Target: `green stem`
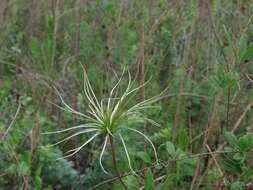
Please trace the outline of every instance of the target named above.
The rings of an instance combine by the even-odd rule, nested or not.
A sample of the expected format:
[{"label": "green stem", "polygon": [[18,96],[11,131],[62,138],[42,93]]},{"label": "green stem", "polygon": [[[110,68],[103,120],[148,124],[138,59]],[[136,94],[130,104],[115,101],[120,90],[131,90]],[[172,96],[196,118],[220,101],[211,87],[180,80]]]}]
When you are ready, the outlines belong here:
[{"label": "green stem", "polygon": [[113,136],[110,135],[109,138],[110,143],[111,147],[112,155],[112,159],[115,171],[121,183],[125,190],[129,190],[128,189],[124,182],[123,181],[121,176],[117,167],[116,159],[115,148],[114,140]]},{"label": "green stem", "polygon": [[229,119],[230,105],[230,88],[228,89],[227,100],[227,108],[226,112],[227,110],[226,117],[226,130],[228,130],[229,124]]}]

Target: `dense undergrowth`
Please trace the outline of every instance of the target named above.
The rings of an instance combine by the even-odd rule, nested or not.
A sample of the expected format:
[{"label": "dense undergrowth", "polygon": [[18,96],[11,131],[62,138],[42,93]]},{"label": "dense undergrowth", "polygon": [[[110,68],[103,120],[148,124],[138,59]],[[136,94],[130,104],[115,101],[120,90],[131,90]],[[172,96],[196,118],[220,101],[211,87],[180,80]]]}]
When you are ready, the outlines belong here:
[{"label": "dense undergrowth", "polygon": [[151,190],[201,189],[205,190],[218,189],[244,190],[253,188],[253,120],[252,115],[253,93],[253,3],[249,0],[215,0],[211,1],[199,0],[127,0],[45,0],[41,1],[29,0],[0,0],[0,190],[30,189],[43,190],[125,189],[134,190],[140,189]]}]

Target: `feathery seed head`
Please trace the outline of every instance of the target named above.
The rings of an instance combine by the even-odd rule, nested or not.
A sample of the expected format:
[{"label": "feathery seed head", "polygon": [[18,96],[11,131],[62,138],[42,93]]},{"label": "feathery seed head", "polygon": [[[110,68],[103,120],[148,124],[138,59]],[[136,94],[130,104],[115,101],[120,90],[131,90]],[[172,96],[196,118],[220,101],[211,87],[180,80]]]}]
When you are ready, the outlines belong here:
[{"label": "feathery seed head", "polygon": [[108,140],[110,136],[114,138],[118,134],[120,140],[123,145],[129,165],[130,169],[134,172],[132,168],[129,153],[126,144],[122,135],[120,132],[123,130],[127,130],[140,135],[144,137],[150,144],[154,151],[156,161],[158,160],[156,150],[152,142],[146,135],[139,131],[135,129],[125,126],[127,120],[139,114],[138,121],[146,121],[156,125],[158,125],[157,123],[141,114],[141,111],[151,106],[149,105],[157,101],[161,98],[162,93],[149,99],[142,101],[138,103],[133,106],[130,106],[130,100],[133,95],[141,88],[149,82],[149,81],[137,87],[133,87],[133,82],[132,82],[130,73],[128,70],[128,85],[124,91],[120,96],[118,93],[119,84],[120,84],[123,78],[125,73],[125,68],[121,76],[110,92],[107,101],[103,100],[99,101],[94,92],[90,83],[86,72],[83,67],[84,77],[83,87],[85,97],[88,102],[88,108],[87,113],[82,113],[70,107],[64,100],[59,91],[55,88],[56,91],[59,96],[64,107],[56,105],[58,107],[66,111],[79,116],[85,119],[86,123],[81,125],[58,131],[43,133],[46,134],[56,134],[65,132],[70,131],[79,130],[79,131],[58,142],[53,145],[55,145],[68,140],[82,134],[93,133],[93,135],[79,147],[68,151],[68,155],[64,156],[64,158],[72,156],[81,150],[81,149],[98,136],[101,136],[104,140],[104,144],[99,159],[102,170],[107,173],[102,164],[102,158],[105,151]]}]

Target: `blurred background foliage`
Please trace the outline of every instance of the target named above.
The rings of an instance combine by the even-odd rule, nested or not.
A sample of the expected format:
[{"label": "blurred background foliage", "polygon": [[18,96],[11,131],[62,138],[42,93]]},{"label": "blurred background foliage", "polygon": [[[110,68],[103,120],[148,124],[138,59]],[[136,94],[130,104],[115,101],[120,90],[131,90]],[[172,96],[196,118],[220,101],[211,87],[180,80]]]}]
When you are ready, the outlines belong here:
[{"label": "blurred background foliage", "polygon": [[[145,124],[146,132],[157,148],[160,165],[154,167],[154,159],[151,147],[146,147],[143,139],[130,133],[125,135],[134,168],[138,176],[130,174],[122,145],[117,145],[116,154],[119,169],[129,190],[143,189],[147,190],[192,189],[253,189],[252,155],[253,135],[252,100],[253,90],[253,4],[251,0],[94,0],[0,0],[0,153],[0,189],[72,190],[95,189],[124,189],[115,174],[111,160],[110,149],[106,152],[103,161],[110,174],[104,174],[99,166],[98,158],[102,143],[99,139],[71,158],[58,160],[66,151],[77,146],[88,138],[85,135],[53,147],[49,146],[65,136],[61,135],[45,136],[40,132],[59,130],[82,123],[80,119],[59,109],[49,102],[60,104],[59,98],[52,87],[56,86],[69,105],[78,110],[85,112],[87,103],[82,95],[83,79],[80,63],[84,65],[96,94],[100,98],[106,98],[108,94],[122,72],[124,67],[128,68],[136,83],[141,85],[146,80],[151,79],[136,98],[142,100],[157,94],[168,87],[167,94],[145,113],[162,127],[153,127],[147,123],[135,124],[130,121],[126,124],[138,129]],[[127,80],[123,79],[123,86],[127,84]]]}]

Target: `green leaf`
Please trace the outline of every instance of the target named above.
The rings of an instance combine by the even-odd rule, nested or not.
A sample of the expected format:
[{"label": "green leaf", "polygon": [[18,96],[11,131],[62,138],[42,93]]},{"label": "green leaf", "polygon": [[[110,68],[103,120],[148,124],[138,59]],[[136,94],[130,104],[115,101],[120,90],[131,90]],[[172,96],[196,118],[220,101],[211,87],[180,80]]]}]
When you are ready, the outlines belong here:
[{"label": "green leaf", "polygon": [[148,190],[154,190],[155,189],[155,185],[153,177],[153,175],[150,169],[148,169],[146,174],[145,187],[144,185],[145,188],[143,189]]},{"label": "green leaf", "polygon": [[189,142],[188,133],[186,129],[184,128],[182,129],[181,129],[179,134],[178,137],[179,146],[184,149],[185,148],[187,147]]},{"label": "green leaf", "polygon": [[129,190],[134,190],[139,189],[140,185],[138,181],[138,178],[134,176],[126,176],[124,180]]},{"label": "green leaf", "polygon": [[173,183],[174,185],[173,178],[170,176],[168,176],[165,181],[161,184],[160,189],[161,190],[168,190],[169,187],[172,187]]},{"label": "green leaf", "polygon": [[248,37],[246,35],[242,35],[239,40],[238,45],[238,55],[237,53],[239,60],[242,60],[243,55],[246,53],[247,49],[247,43]]},{"label": "green leaf", "polygon": [[36,176],[35,179],[35,188],[36,190],[40,190],[42,186],[42,179],[38,176]]},{"label": "green leaf", "polygon": [[198,158],[190,158],[192,159],[187,159],[180,161],[182,162],[183,174],[185,176],[194,176],[198,160],[200,159]]},{"label": "green leaf", "polygon": [[253,133],[249,133],[239,138],[239,146],[241,151],[246,151],[250,149],[252,147],[253,143]]},{"label": "green leaf", "polygon": [[40,57],[42,56],[41,54],[40,43],[38,39],[33,37],[31,40],[30,44],[30,48],[32,56],[33,59],[37,61],[40,61]]},{"label": "green leaf", "polygon": [[245,184],[242,182],[239,181],[232,183],[230,189],[231,190],[243,190],[245,188]]},{"label": "green leaf", "polygon": [[50,184],[50,186],[48,186],[46,190],[53,190],[53,188]]},{"label": "green leaf", "polygon": [[253,43],[252,43],[241,56],[240,59],[242,60],[246,60],[252,57],[253,55]]},{"label": "green leaf", "polygon": [[19,166],[18,164],[18,171],[19,175],[22,175],[20,176],[25,175],[29,175],[29,171],[30,171],[29,165],[25,162],[21,161],[23,162],[20,162]]},{"label": "green leaf", "polygon": [[237,152],[238,153],[234,154],[233,159],[234,159],[240,162],[244,162],[245,158],[245,155],[243,153]]},{"label": "green leaf", "polygon": [[174,158],[176,154],[176,152],[174,144],[169,141],[167,142],[166,143],[166,149],[169,154],[172,158]]},{"label": "green leaf", "polygon": [[241,163],[233,159],[229,156],[228,156],[222,160],[222,164],[224,168],[224,169],[233,174],[241,174],[242,172],[242,170]]},{"label": "green leaf", "polygon": [[239,45],[239,49],[245,49],[247,45],[248,37],[247,35],[242,35],[239,40],[238,47]]},{"label": "green leaf", "polygon": [[16,174],[17,170],[17,165],[15,164],[10,164],[7,169],[7,171],[11,174]]},{"label": "green leaf", "polygon": [[230,146],[232,146],[234,148],[239,149],[239,144],[237,139],[235,135],[231,132],[225,132],[225,134],[224,135]]},{"label": "green leaf", "polygon": [[145,152],[141,152],[143,151],[139,152],[138,151],[137,156],[142,159],[145,163],[149,163],[150,164],[152,162],[149,154]]}]

